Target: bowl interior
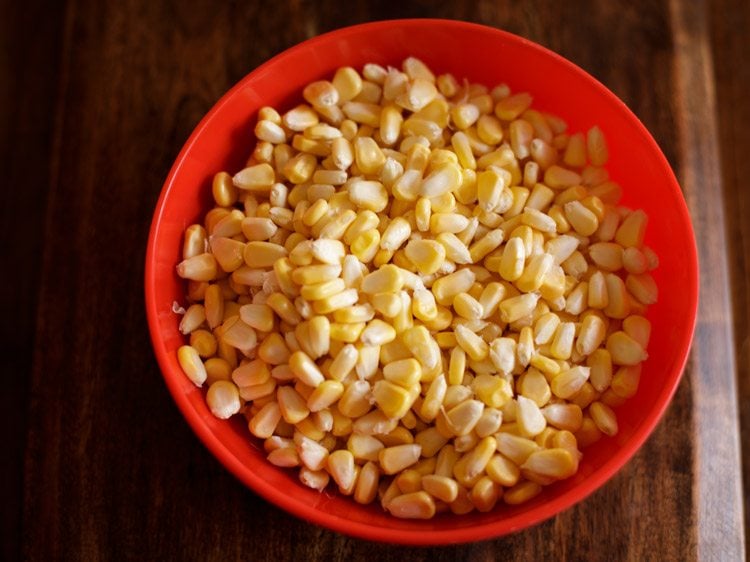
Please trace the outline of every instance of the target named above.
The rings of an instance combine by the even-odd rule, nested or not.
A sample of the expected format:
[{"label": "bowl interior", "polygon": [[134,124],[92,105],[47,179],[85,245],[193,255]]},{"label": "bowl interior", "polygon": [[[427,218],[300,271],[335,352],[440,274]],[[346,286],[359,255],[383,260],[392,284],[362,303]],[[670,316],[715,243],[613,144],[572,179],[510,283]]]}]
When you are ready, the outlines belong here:
[{"label": "bowl interior", "polygon": [[[633,455],[655,425],[667,405],[682,373],[694,327],[697,296],[697,266],[694,239],[684,200],[666,160],[646,130],[615,96],[583,71],[558,56],[524,39],[488,27],[438,20],[405,20],[362,25],[323,35],[288,50],[252,72],[219,101],[194,132],[180,154],[165,185],[154,217],[147,258],[146,287],[149,323],[156,354],[168,386],[185,417],[205,444],[236,476],[262,496],[298,516],[333,529],[369,539],[416,544],[434,544],[477,540],[508,533],[538,522],[579,501],[602,484]],[[349,65],[360,69],[367,61],[396,66],[408,55],[420,57],[437,73],[447,72],[492,86],[504,81],[515,91],[529,91],[534,97],[534,107],[563,116],[572,131],[584,131],[596,124],[606,133],[610,151],[609,172],[624,188],[623,204],[644,209],[650,216],[647,243],[660,255],[661,263],[654,275],[661,289],[659,302],[649,310],[653,332],[638,394],[617,410],[620,432],[614,439],[604,439],[585,450],[578,475],[548,488],[532,502],[516,507],[500,505],[493,512],[457,517],[443,514],[430,521],[402,521],[388,516],[375,504],[366,508],[336,494],[315,492],[298,483],[295,471],[280,470],[267,463],[260,443],[252,438],[241,420],[223,422],[210,415],[201,392],[182,375],[174,353],[183,340],[177,329],[179,318],[172,311],[173,302],[184,304],[183,284],[175,273],[185,226],[200,220],[210,205],[210,180],[218,170],[238,171],[253,148],[254,115],[263,104],[285,109],[301,101],[301,88],[310,81],[331,76],[338,66]]]}]

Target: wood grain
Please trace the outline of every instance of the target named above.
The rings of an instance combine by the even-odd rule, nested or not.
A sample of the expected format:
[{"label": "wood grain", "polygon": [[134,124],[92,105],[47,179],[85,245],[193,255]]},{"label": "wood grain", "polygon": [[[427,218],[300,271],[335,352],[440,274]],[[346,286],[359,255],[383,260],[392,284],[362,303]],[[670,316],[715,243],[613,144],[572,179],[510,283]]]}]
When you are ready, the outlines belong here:
[{"label": "wood grain", "polygon": [[740,455],[734,353],[734,337],[732,324],[726,321],[726,311],[732,310],[729,304],[729,279],[727,253],[716,249],[727,248],[724,228],[711,227],[725,224],[716,117],[715,94],[706,6],[703,2],[682,3],[672,0],[671,9],[677,50],[673,68],[675,79],[675,97],[677,112],[683,116],[678,122],[681,165],[678,172],[698,236],[697,241],[700,260],[700,291],[699,316],[692,356],[692,363],[698,375],[694,378],[695,396],[696,482],[699,556],[703,559],[730,560],[740,559],[744,552],[744,537],[741,475],[735,474],[719,479],[715,477],[726,464],[740,466]]},{"label": "wood grain", "polygon": [[[737,207],[722,201],[721,183],[710,178],[748,170],[739,150],[727,153],[725,147],[748,133],[720,111],[721,145],[711,133],[717,127],[712,107],[696,107],[706,95],[713,101],[712,63],[718,52],[741,53],[745,45],[722,14],[743,1],[716,0],[712,28],[726,30],[728,36],[712,40],[703,20],[705,4],[688,0],[616,2],[479,1],[390,3],[353,0],[345,8],[330,0],[239,3],[70,0],[43,20],[45,41],[32,47],[23,34],[46,4],[29,0],[22,5],[2,3],[0,31],[12,54],[0,69],[1,161],[17,191],[2,200],[2,231],[13,243],[9,261],[17,266],[18,292],[4,296],[3,369],[12,398],[2,398],[11,463],[3,464],[3,559],[373,560],[642,560],[742,559],[743,552],[736,417],[733,407],[732,315],[722,223],[726,211],[734,250],[747,261],[747,228]],[[374,545],[307,524],[267,504],[232,478],[191,433],[165,389],[148,341],[142,293],[143,261],[151,213],[171,163],[193,127],[220,95],[256,65],[305,38],[349,24],[394,17],[449,17],[500,27],[542,43],[585,68],[619,95],[646,124],[679,174],[694,216],[704,273],[702,316],[691,362],[669,410],[642,450],[614,479],[581,504],[536,527],[505,538],[471,545],[426,549]],[[735,324],[738,337],[747,335],[747,279],[742,261],[733,267]],[[734,76],[729,66],[716,65],[720,100],[748,89],[747,75]],[[737,180],[725,195],[749,204]]]},{"label": "wood grain", "polygon": [[[4,389],[0,394],[0,438],[7,448],[2,456],[9,460],[0,462],[0,526],[3,539],[0,552],[0,560],[19,559],[22,506],[24,437],[27,429],[27,412],[30,387],[30,359],[34,348],[36,317],[34,311],[39,289],[40,263],[39,257],[44,248],[44,216],[51,163],[54,118],[57,102],[54,92],[58,81],[58,53],[61,34],[62,5],[43,9],[41,3],[31,3],[20,13],[6,2],[0,5],[0,166],[3,173],[4,186],[0,214],[0,261],[9,281],[0,292],[1,330],[0,372]],[[39,34],[38,39],[30,43],[27,30],[34,27]]]},{"label": "wood grain", "polygon": [[[713,2],[710,18],[714,56],[714,72],[717,89],[716,100],[721,148],[721,174],[724,190],[724,211],[726,226],[726,246],[728,250],[731,287],[735,342],[735,362],[737,370],[738,404],[741,424],[740,440],[745,490],[750,488],[750,282],[750,223],[747,218],[750,211],[750,192],[747,188],[747,180],[750,176],[750,127],[750,100],[747,95],[750,85],[750,65],[742,61],[750,51],[750,35],[746,32],[750,27],[750,4],[722,1]],[[745,539],[750,535],[750,493],[744,493]]]}]

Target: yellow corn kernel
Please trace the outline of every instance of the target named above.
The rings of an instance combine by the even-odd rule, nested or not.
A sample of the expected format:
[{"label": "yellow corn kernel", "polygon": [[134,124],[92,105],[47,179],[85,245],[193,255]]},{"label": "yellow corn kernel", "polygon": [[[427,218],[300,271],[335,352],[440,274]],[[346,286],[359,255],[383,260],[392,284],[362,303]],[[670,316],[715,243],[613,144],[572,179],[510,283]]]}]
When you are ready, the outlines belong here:
[{"label": "yellow corn kernel", "polygon": [[350,249],[353,255],[362,263],[369,263],[374,259],[379,249],[381,238],[380,233],[376,230],[370,230],[359,235],[351,244]]},{"label": "yellow corn kernel", "polygon": [[258,357],[267,363],[277,365],[287,363],[290,355],[290,352],[283,338],[277,333],[270,333],[260,344],[257,351]]},{"label": "yellow corn kernel", "polygon": [[493,408],[502,408],[512,397],[513,391],[508,381],[501,377],[488,374],[480,374],[473,379],[472,387],[477,397],[487,406]]},{"label": "yellow corn kernel", "polygon": [[207,375],[206,383],[210,385],[219,380],[231,380],[232,368],[228,361],[220,357],[212,357],[205,361],[204,365]]},{"label": "yellow corn kernel", "polygon": [[624,281],[618,276],[608,272],[605,276],[605,282],[607,297],[607,305],[602,311],[611,318],[622,319],[626,318],[630,313],[631,307],[630,300]]},{"label": "yellow corn kernel", "polygon": [[613,374],[612,362],[610,353],[606,349],[600,348],[592,352],[587,359],[587,364],[590,368],[590,381],[595,390],[599,392],[604,392],[609,386],[611,382]]},{"label": "yellow corn kernel", "polygon": [[485,211],[492,211],[499,205],[501,197],[506,187],[507,177],[501,170],[493,166],[487,170],[483,171],[477,173],[477,195],[479,207]]},{"label": "yellow corn kernel", "polygon": [[532,437],[542,432],[546,426],[546,420],[536,402],[520,394],[517,399],[516,416],[517,414],[517,424],[523,435]]},{"label": "yellow corn kernel", "polygon": [[641,369],[641,365],[629,366],[620,367],[612,379],[611,386],[611,390],[618,396],[622,398],[631,398],[637,391],[640,379]]},{"label": "yellow corn kernel", "polygon": [[499,432],[495,437],[497,444],[497,451],[509,459],[518,466],[521,466],[532,453],[541,449],[533,440],[505,432]]},{"label": "yellow corn kernel", "polygon": [[648,269],[648,261],[644,253],[639,249],[635,247],[627,247],[622,254],[622,260],[623,266],[627,272],[636,275],[645,273]]},{"label": "yellow corn kernel", "polygon": [[588,307],[596,309],[604,309],[608,306],[609,302],[605,277],[601,271],[596,271],[589,279],[588,292],[587,297]]},{"label": "yellow corn kernel", "polygon": [[401,217],[397,217],[390,222],[383,232],[380,242],[380,248],[394,253],[408,238],[411,233],[411,226],[408,221]]},{"label": "yellow corn kernel", "polygon": [[453,474],[457,482],[464,486],[471,486],[484,471],[487,464],[494,454],[497,446],[497,442],[495,438],[491,436],[487,436],[479,441],[475,447],[469,452],[462,456],[454,465],[453,470]]},{"label": "yellow corn kernel", "polygon": [[205,367],[196,349],[188,345],[183,345],[178,349],[177,356],[180,366],[185,374],[195,385],[200,387],[206,381],[207,375]]},{"label": "yellow corn kernel", "polygon": [[372,319],[367,325],[360,335],[360,339],[366,346],[379,346],[394,340],[396,336],[396,331],[392,326],[378,319]]},{"label": "yellow corn kernel", "polygon": [[609,436],[613,436],[617,434],[618,430],[618,426],[616,416],[612,409],[608,406],[598,401],[591,404],[589,408],[589,413],[597,428],[603,433]]},{"label": "yellow corn kernel", "polygon": [[469,434],[474,429],[480,418],[485,405],[480,401],[471,399],[467,399],[452,408],[445,413],[445,419],[450,430],[455,435],[460,436]]},{"label": "yellow corn kernel", "polygon": [[456,346],[451,351],[448,374],[448,383],[452,385],[458,385],[462,383],[466,369],[466,352],[460,347]]},{"label": "yellow corn kernel", "polygon": [[245,168],[232,177],[232,182],[234,186],[242,190],[255,191],[269,191],[275,182],[275,173],[272,167],[267,163],[263,163]]},{"label": "yellow corn kernel", "polygon": [[334,321],[344,324],[349,323],[362,323],[367,322],[374,317],[374,309],[369,303],[362,305],[356,305],[349,308],[337,310],[334,311]]},{"label": "yellow corn kernel", "polygon": [[642,316],[633,315],[628,317],[624,320],[622,325],[623,329],[629,336],[640,344],[642,348],[646,349],[650,338],[651,330],[651,324],[648,319]]},{"label": "yellow corn kernel", "polygon": [[379,452],[378,458],[380,466],[384,473],[390,475],[395,474],[403,470],[416,463],[419,459],[421,452],[421,446],[417,444],[404,444],[391,447],[386,447]]},{"label": "yellow corn kernel", "polygon": [[545,476],[556,480],[568,478],[576,472],[578,465],[577,461],[568,450],[561,448],[553,448],[535,452],[531,454],[521,467],[521,469],[530,471],[537,475]]},{"label": "yellow corn kernel", "polygon": [[542,409],[542,413],[549,424],[559,429],[574,432],[578,431],[581,427],[583,420],[583,416],[581,408],[575,404],[555,403],[557,404],[549,404]]},{"label": "yellow corn kernel", "polygon": [[202,253],[186,259],[179,263],[177,267],[177,273],[181,278],[199,282],[210,281],[217,277],[218,269],[218,265],[215,257],[209,253]]},{"label": "yellow corn kernel", "polygon": [[303,351],[297,351],[291,354],[289,361],[289,365],[291,370],[298,379],[308,386],[315,388],[322,384],[325,378],[320,370],[313,360]]},{"label": "yellow corn kernel", "polygon": [[348,344],[342,347],[336,355],[329,367],[328,373],[331,378],[339,381],[344,380],[354,367],[358,358],[358,352],[355,346]]},{"label": "yellow corn kernel", "polygon": [[637,210],[629,213],[624,219],[618,228],[615,235],[615,241],[623,247],[642,247],[648,220],[648,217],[643,210]]},{"label": "yellow corn kernel", "polygon": [[348,169],[354,161],[354,153],[350,142],[347,138],[343,138],[336,138],[331,141],[331,158],[332,162],[337,169],[344,171]]},{"label": "yellow corn kernel", "polygon": [[210,386],[206,395],[206,402],[213,415],[220,419],[225,420],[230,418],[239,411],[241,406],[239,393],[236,386],[230,381],[217,381]]},{"label": "yellow corn kernel", "polygon": [[471,359],[478,361],[485,359],[489,353],[489,347],[479,336],[464,326],[459,324],[455,329],[456,338],[458,343]]},{"label": "yellow corn kernel", "polygon": [[613,363],[620,365],[636,365],[646,359],[648,355],[639,343],[623,331],[616,331],[607,338],[606,348],[610,353]]},{"label": "yellow corn kernel", "polygon": [[369,396],[371,389],[370,385],[367,381],[361,380],[356,380],[347,385],[337,404],[338,410],[341,414],[350,418],[358,418],[370,411],[371,407]]},{"label": "yellow corn kernel", "polygon": [[339,264],[318,264],[314,265],[303,266],[295,268],[291,275],[293,281],[299,285],[312,285],[329,281],[338,277],[341,273],[342,269]]},{"label": "yellow corn kernel", "polygon": [[293,131],[300,132],[318,123],[319,119],[317,113],[309,106],[305,104],[300,104],[283,115],[281,120],[285,127]]},{"label": "yellow corn kernel", "polygon": [[563,162],[568,166],[576,168],[581,168],[585,166],[587,161],[586,144],[582,133],[577,133],[570,136],[563,158]]},{"label": "yellow corn kernel", "polygon": [[310,301],[315,301],[325,299],[333,296],[344,291],[346,287],[343,279],[338,278],[334,278],[327,281],[302,286],[300,293],[303,299]]},{"label": "yellow corn kernel", "polygon": [[[347,244],[351,245],[357,237],[366,232],[376,229],[379,223],[379,218],[372,210],[362,210],[357,215],[354,221],[348,227],[343,237],[343,241]],[[378,245],[379,243],[379,236],[378,238]]]},{"label": "yellow corn kernel", "polygon": [[244,260],[248,267],[261,268],[272,267],[276,260],[286,257],[288,253],[284,246],[268,242],[258,241],[251,241],[246,244],[244,250]]},{"label": "yellow corn kernel", "polygon": [[[518,394],[534,401],[540,407],[544,406],[551,398],[550,388],[547,381],[547,377],[538,368],[534,367],[528,369],[525,373],[520,376],[516,384],[516,389]],[[560,368],[558,364],[552,360],[548,360],[557,365],[558,373]],[[538,354],[534,357],[543,357]],[[548,376],[554,377],[557,373]]]},{"label": "yellow corn kernel", "polygon": [[446,251],[444,246],[440,243],[434,240],[426,240],[412,240],[406,245],[405,250],[406,256],[414,265],[421,275],[430,275],[438,271],[438,270],[445,260],[446,256]]},{"label": "yellow corn kernel", "polygon": [[650,273],[644,273],[639,275],[631,274],[627,276],[625,284],[628,290],[638,301],[646,305],[654,304],[658,298],[658,288],[653,278]]},{"label": "yellow corn kernel", "polygon": [[421,455],[426,458],[434,458],[448,441],[448,438],[442,435],[435,426],[430,426],[416,434],[414,438],[414,442],[421,446]]},{"label": "yellow corn kernel", "polygon": [[248,425],[249,431],[255,436],[262,439],[269,439],[274,433],[278,424],[281,419],[281,412],[278,404],[275,400],[266,404],[249,420]]},{"label": "yellow corn kernel", "polygon": [[432,291],[438,303],[444,306],[450,305],[457,294],[468,291],[474,283],[476,279],[475,273],[470,269],[464,268],[436,280],[432,286]]},{"label": "yellow corn kernel", "polygon": [[236,315],[227,319],[221,327],[221,340],[222,342],[245,352],[247,352],[255,348],[257,343],[257,334],[251,327],[247,325]]},{"label": "yellow corn kernel", "polygon": [[380,471],[377,465],[373,462],[367,462],[360,471],[359,475],[356,479],[356,485],[353,493],[353,497],[355,501],[361,504],[368,504],[374,501],[377,495]]},{"label": "yellow corn kernel", "polygon": [[388,292],[393,293],[400,291],[404,284],[404,277],[400,268],[391,264],[387,264],[364,277],[360,289],[363,292],[369,294],[384,293]]},{"label": "yellow corn kernel", "polygon": [[[328,264],[340,264],[346,254],[346,253],[343,243],[339,240],[325,239],[313,240],[310,246],[311,255],[320,262]],[[297,264],[300,265],[308,265],[306,264]]]},{"label": "yellow corn kernel", "polygon": [[509,323],[514,322],[531,314],[539,301],[539,295],[536,293],[528,293],[508,298],[499,303],[498,309],[500,318],[503,322]]},{"label": "yellow corn kernel", "polygon": [[469,249],[472,262],[477,263],[481,261],[485,256],[500,246],[503,240],[504,232],[502,229],[496,229],[488,232],[476,242]]},{"label": "yellow corn kernel", "polygon": [[[337,214],[320,229],[318,233],[319,238],[339,240],[343,237],[348,227],[356,218],[356,211],[349,209],[345,209]],[[317,230],[317,225],[314,225],[313,231]]]},{"label": "yellow corn kernel", "polygon": [[364,180],[358,180],[350,182],[347,189],[350,199],[358,208],[375,212],[380,212],[384,210],[388,203],[388,192],[380,181]]},{"label": "yellow corn kernel", "polygon": [[612,272],[620,270],[623,266],[623,247],[615,243],[599,242],[588,247],[589,255],[593,262],[603,270]]},{"label": "yellow corn kernel", "polygon": [[416,391],[411,390],[387,380],[380,380],[375,383],[372,390],[372,395],[375,403],[388,418],[399,419],[405,415],[408,410],[412,405],[418,394],[418,387],[413,387]]},{"label": "yellow corn kernel", "polygon": [[265,304],[269,307],[284,321],[292,325],[296,325],[301,321],[301,317],[297,311],[293,303],[282,293],[277,292],[268,296]]},{"label": "yellow corn kernel", "polygon": [[602,433],[590,417],[584,417],[580,429],[574,433],[579,447],[584,448],[598,441],[601,437]]},{"label": "yellow corn kernel", "polygon": [[551,343],[549,352],[552,357],[559,359],[566,360],[570,358],[572,352],[575,335],[575,324],[571,322],[562,322],[558,326],[553,339]]},{"label": "yellow corn kernel", "polygon": [[412,307],[412,313],[414,317],[424,322],[428,322],[437,318],[438,314],[438,310],[434,296],[429,290],[422,289],[418,289],[413,292]]},{"label": "yellow corn kernel", "polygon": [[185,230],[183,246],[183,259],[185,260],[201,254],[206,251],[207,243],[207,237],[205,228],[198,224],[193,224]]},{"label": "yellow corn kernel", "polygon": [[429,386],[419,411],[420,417],[425,421],[430,421],[434,420],[441,408],[444,400],[447,389],[447,384],[444,375],[441,374],[433,379]]},{"label": "yellow corn kernel", "polygon": [[195,349],[200,357],[207,358],[213,356],[217,350],[217,343],[216,339],[212,333],[206,330],[201,330],[199,329],[190,334],[190,346]]},{"label": "yellow corn kernel", "polygon": [[608,161],[608,150],[604,135],[599,127],[595,126],[588,131],[586,143],[589,159],[592,165],[597,166],[603,166]]},{"label": "yellow corn kernel", "polygon": [[426,491],[419,491],[410,493],[399,495],[390,500],[388,504],[384,508],[388,510],[393,516],[404,519],[430,519],[435,515],[436,509],[435,503],[432,497]]},{"label": "yellow corn kernel", "polygon": [[305,399],[293,388],[289,386],[282,386],[277,389],[276,395],[282,417],[288,423],[295,424],[306,418],[310,412],[306,405]]},{"label": "yellow corn kernel", "polygon": [[402,302],[399,295],[395,293],[377,293],[370,299],[375,310],[385,317],[388,318],[392,318],[399,314],[402,304]]},{"label": "yellow corn kernel", "polygon": [[564,212],[567,220],[576,232],[583,236],[590,236],[595,233],[599,225],[599,221],[596,215],[579,201],[571,201],[564,205]]},{"label": "yellow corn kernel", "polygon": [[360,336],[365,327],[365,322],[359,322],[357,323],[330,323],[330,337],[332,340],[350,343],[356,342]]},{"label": "yellow corn kernel", "polygon": [[482,305],[474,298],[464,291],[455,296],[453,302],[453,307],[457,314],[469,320],[478,320],[482,318],[484,313]]},{"label": "yellow corn kernel", "polygon": [[589,314],[583,321],[581,325],[576,343],[576,350],[582,355],[589,355],[601,345],[606,335],[606,326],[601,318],[593,314]]},{"label": "yellow corn kernel", "polygon": [[553,394],[559,398],[568,399],[578,392],[588,379],[590,374],[590,367],[576,366],[568,370],[564,371],[553,378],[550,385]]},{"label": "yellow corn kernel", "polygon": [[315,471],[322,470],[326,465],[326,461],[329,454],[327,449],[317,442],[307,437],[299,431],[294,433],[294,444],[300,460],[304,466],[310,470]]},{"label": "yellow corn kernel", "polygon": [[401,386],[407,389],[411,389],[419,382],[422,372],[421,366],[418,361],[412,358],[408,358],[395,361],[388,364],[383,367],[383,374],[385,379]]},{"label": "yellow corn kernel", "polygon": [[511,121],[515,119],[528,109],[532,102],[532,98],[530,94],[524,92],[515,94],[499,100],[495,106],[494,113],[501,121]]}]

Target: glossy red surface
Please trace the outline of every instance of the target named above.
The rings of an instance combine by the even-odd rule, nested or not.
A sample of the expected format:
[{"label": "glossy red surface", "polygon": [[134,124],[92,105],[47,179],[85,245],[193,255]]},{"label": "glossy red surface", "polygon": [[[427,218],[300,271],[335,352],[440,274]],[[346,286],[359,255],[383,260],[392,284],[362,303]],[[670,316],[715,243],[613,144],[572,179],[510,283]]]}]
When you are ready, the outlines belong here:
[{"label": "glossy red surface", "polygon": [[[694,330],[698,295],[697,260],[694,236],[683,196],[672,172],[658,146],[637,118],[605,87],[572,63],[528,40],[494,29],[462,22],[438,20],[399,20],[360,25],[322,35],[289,49],[253,71],[223,97],[197,127],[178,156],[161,193],[154,216],[148,244],[145,283],[147,312],[154,349],[169,390],[192,428],[209,449],[241,481],[269,501],[302,518],[337,531],[372,540],[421,545],[476,541],[510,533],[543,521],[588,496],[620,469],[645,441],[666,409],[683,372]],[[504,81],[514,90],[533,93],[535,107],[563,116],[572,131],[585,130],[596,123],[605,133],[610,149],[609,175],[624,187],[623,204],[644,209],[651,217],[646,241],[659,255],[662,263],[653,275],[660,287],[660,301],[648,311],[653,327],[649,357],[644,367],[637,395],[617,410],[621,432],[586,449],[577,476],[546,488],[542,494],[525,505],[512,507],[500,504],[490,513],[474,513],[464,516],[442,514],[429,521],[402,521],[386,515],[377,504],[365,507],[335,493],[318,493],[299,484],[294,471],[275,468],[265,460],[261,444],[250,436],[240,419],[224,422],[213,417],[204,403],[204,393],[185,378],[176,360],[176,350],[184,341],[177,328],[179,317],[172,312],[173,302],[184,304],[183,282],[175,275],[184,227],[201,219],[210,204],[210,180],[218,170],[237,171],[252,150],[254,115],[263,104],[285,109],[301,100],[301,87],[312,80],[329,77],[338,66],[349,65],[359,68],[366,62],[396,65],[409,55],[420,57],[438,73],[446,72],[491,86]]]}]

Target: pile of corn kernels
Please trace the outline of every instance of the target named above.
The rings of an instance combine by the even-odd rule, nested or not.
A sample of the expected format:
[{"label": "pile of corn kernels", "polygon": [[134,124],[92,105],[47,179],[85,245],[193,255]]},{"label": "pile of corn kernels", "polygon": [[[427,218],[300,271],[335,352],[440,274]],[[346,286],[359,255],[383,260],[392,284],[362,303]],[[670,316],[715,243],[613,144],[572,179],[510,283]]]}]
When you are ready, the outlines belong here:
[{"label": "pile of corn kernels", "polygon": [[212,185],[215,204],[203,222],[187,228],[178,274],[187,281],[187,302],[179,328],[190,340],[177,353],[185,374],[198,386],[207,385],[206,403],[219,419],[243,414],[252,435],[262,440],[270,464],[296,468],[303,484],[320,491],[331,485],[363,505],[376,501],[397,518],[429,518],[445,510],[457,514],[492,510],[499,500],[517,505],[538,495],[544,486],[576,474],[583,447],[618,431],[615,409],[637,390],[651,328],[644,311],[658,297],[651,271],[659,260],[644,243],[647,215],[618,205],[621,189],[606,173],[607,147],[600,128],[568,133],[563,119],[532,109],[532,97],[500,85],[492,89],[444,74],[436,77],[421,61],[408,57],[400,70],[367,63],[361,71],[341,67],[330,80],[314,81],[303,90],[304,102],[283,114],[267,106],[258,111],[255,148],[245,167],[234,175],[218,172]]}]

